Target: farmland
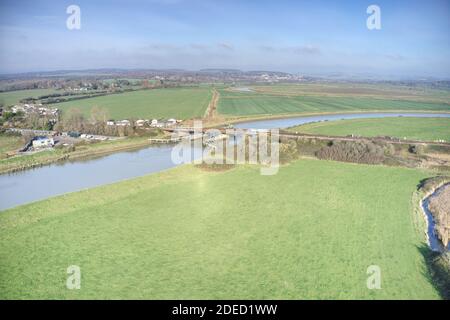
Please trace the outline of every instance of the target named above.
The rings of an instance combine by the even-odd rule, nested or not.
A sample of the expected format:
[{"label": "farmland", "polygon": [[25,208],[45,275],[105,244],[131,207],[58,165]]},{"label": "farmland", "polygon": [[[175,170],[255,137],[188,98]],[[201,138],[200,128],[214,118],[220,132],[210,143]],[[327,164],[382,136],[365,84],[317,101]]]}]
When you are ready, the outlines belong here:
[{"label": "farmland", "polygon": [[401,85],[375,84],[353,83],[302,83],[300,84],[283,84],[260,86],[252,86],[253,90],[258,93],[285,96],[297,96],[301,95],[316,96],[347,97],[362,97],[397,100],[408,100],[430,102],[441,102],[448,103],[450,100],[450,91],[443,89],[432,89],[427,87],[421,86],[414,87]]},{"label": "farmland", "polygon": [[334,97],[322,95],[279,95],[253,92],[251,93],[241,93],[222,90],[218,109],[219,113],[229,116],[275,115],[278,114],[301,113],[338,112],[365,111],[387,111],[392,110],[415,111],[450,111],[450,104],[443,102],[428,102],[404,100],[400,99],[397,100],[355,96],[334,96]]},{"label": "farmland", "polygon": [[412,111],[416,110],[431,111],[450,111],[450,92],[446,90],[437,90],[426,88],[414,88],[396,85],[344,84],[336,83],[311,83],[307,84],[285,84],[252,86],[248,92],[239,92],[232,89],[221,90],[221,100],[219,104],[219,112],[226,115],[246,116],[259,115],[270,115],[296,113],[334,112],[359,111],[379,110],[380,111],[399,110]]},{"label": "farmland", "polygon": [[21,90],[4,92],[0,92],[0,104],[3,104],[5,106],[10,106],[19,103],[20,99],[30,98],[28,97],[36,98],[40,96],[46,95],[54,93],[61,93],[61,91],[57,91],[56,89],[34,89],[30,90]]},{"label": "farmland", "polygon": [[[425,272],[422,238],[413,226],[411,195],[419,181],[428,175],[424,172],[412,169],[348,164],[313,160],[300,160],[282,168],[276,176],[260,176],[258,167],[242,166],[223,172],[208,172],[193,166],[184,166],[161,173],[49,199],[3,212],[0,216],[0,298],[50,298],[75,299],[86,298],[227,299],[333,299],[373,299],[440,298]],[[69,265],[80,265],[82,277],[81,290],[67,290],[65,286],[67,275],[66,270]],[[369,290],[366,286],[367,268],[372,265],[380,266],[382,274],[382,290]]]},{"label": "farmland", "polygon": [[310,134],[316,134],[338,136],[342,136],[353,135],[369,137],[382,136],[387,136],[417,140],[423,140],[430,141],[441,140],[450,141],[450,118],[421,118],[399,117],[397,118],[386,118],[338,120],[336,121],[312,123],[294,127],[289,129],[292,131]]},{"label": "farmland", "polygon": [[63,111],[63,113],[71,108],[78,108],[86,115],[90,115],[90,110],[95,106],[106,109],[109,115],[113,119],[150,118],[170,118],[185,119],[195,117],[200,117],[204,114],[211,97],[211,90],[208,88],[174,88],[172,89],[164,89],[142,90],[85,99],[75,100],[57,104],[55,105]]}]

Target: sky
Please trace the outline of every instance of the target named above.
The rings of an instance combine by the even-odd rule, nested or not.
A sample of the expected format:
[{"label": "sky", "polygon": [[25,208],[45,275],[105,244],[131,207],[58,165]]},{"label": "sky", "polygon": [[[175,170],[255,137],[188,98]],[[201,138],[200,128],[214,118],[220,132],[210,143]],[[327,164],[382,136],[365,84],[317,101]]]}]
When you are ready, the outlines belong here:
[{"label": "sky", "polygon": [[[354,74],[368,74],[389,77],[429,77],[450,78],[450,0],[429,0],[425,1],[405,0],[312,1],[262,0],[126,0],[70,0],[0,0],[0,73],[107,68],[121,68],[178,69],[195,70],[207,68],[232,68],[244,70],[274,70],[309,75],[323,75],[335,73]],[[380,7],[381,30],[368,30],[366,23],[369,15],[366,10],[371,4]],[[69,30],[65,24],[70,15],[65,12],[70,4],[80,7],[80,29]]]}]

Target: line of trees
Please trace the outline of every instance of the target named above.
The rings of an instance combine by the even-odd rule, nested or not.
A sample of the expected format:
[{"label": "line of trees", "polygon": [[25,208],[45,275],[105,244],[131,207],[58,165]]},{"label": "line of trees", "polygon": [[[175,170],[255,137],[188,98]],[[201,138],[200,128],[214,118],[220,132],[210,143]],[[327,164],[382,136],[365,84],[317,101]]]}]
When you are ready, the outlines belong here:
[{"label": "line of trees", "polygon": [[[78,108],[72,108],[67,111],[61,121],[57,122],[53,129],[57,131],[75,131],[90,134],[113,136],[142,136],[146,135],[153,136],[157,135],[161,133],[160,129],[153,128],[149,129],[138,128],[133,125],[125,126],[108,126],[106,123],[110,117],[107,109],[95,106],[91,110],[89,117],[86,117],[84,113]],[[129,121],[132,123],[135,121]]]}]

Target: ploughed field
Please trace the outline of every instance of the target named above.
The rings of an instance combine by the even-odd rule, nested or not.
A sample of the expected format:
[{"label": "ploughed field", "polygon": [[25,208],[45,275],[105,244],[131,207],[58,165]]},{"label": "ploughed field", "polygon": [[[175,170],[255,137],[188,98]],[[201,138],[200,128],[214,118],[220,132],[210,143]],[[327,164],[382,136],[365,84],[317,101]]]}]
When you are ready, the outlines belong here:
[{"label": "ploughed field", "polygon": [[396,137],[401,139],[422,140],[428,141],[443,140],[450,142],[450,118],[423,118],[398,117],[394,118],[351,119],[311,123],[290,128],[290,131],[312,134],[339,136],[355,135],[368,137],[385,136]]},{"label": "ploughed field", "polygon": [[338,85],[332,86],[308,84],[310,85],[281,85],[252,87],[250,92],[240,92],[227,89],[221,91],[218,111],[224,115],[235,116],[269,115],[296,113],[343,112],[360,111],[387,111],[391,110],[414,111],[450,111],[450,94],[446,91],[426,91],[408,90],[404,88],[387,89],[383,87],[357,87]]},{"label": "ploughed field", "polygon": [[212,96],[210,88],[166,88],[162,89],[141,90],[117,94],[112,94],[104,96],[70,101],[54,104],[64,112],[72,108],[79,108],[87,117],[94,106],[106,109],[110,118],[118,120],[123,119],[139,119],[166,118],[186,119],[196,117],[201,117],[204,113]]},{"label": "ploughed field", "polygon": [[[188,165],[164,172],[97,188],[65,195],[5,211],[0,214],[0,299],[25,298],[88,298],[221,299],[281,299],[344,298],[373,299],[440,298],[429,279],[424,261],[422,235],[414,226],[411,196],[419,181],[427,176],[425,172],[403,168],[360,165],[314,160],[300,160],[281,168],[275,176],[262,176],[257,166],[241,166],[220,172],[207,171]],[[81,268],[81,290],[66,289],[67,267],[75,264]],[[381,268],[381,290],[369,290],[366,285],[368,268],[372,264]]]}]

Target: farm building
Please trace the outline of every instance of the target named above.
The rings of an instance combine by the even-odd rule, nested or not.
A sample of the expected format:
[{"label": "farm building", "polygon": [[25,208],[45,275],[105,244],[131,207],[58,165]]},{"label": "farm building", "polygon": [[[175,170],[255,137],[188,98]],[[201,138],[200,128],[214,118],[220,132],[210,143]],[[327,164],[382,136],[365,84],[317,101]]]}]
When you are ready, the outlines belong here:
[{"label": "farm building", "polygon": [[171,126],[171,125],[175,125],[177,122],[177,120],[172,118],[170,119],[168,119],[166,123],[166,125]]},{"label": "farm building", "polygon": [[32,144],[33,148],[40,148],[53,147],[54,143],[54,142],[53,138],[49,138],[44,136],[38,136],[33,139]]},{"label": "farm building", "polygon": [[120,120],[122,121],[117,121],[116,124],[118,126],[129,126],[131,124],[129,120]]},{"label": "farm building", "polygon": [[141,127],[145,125],[146,124],[146,120],[138,120],[135,122],[136,126]]}]

